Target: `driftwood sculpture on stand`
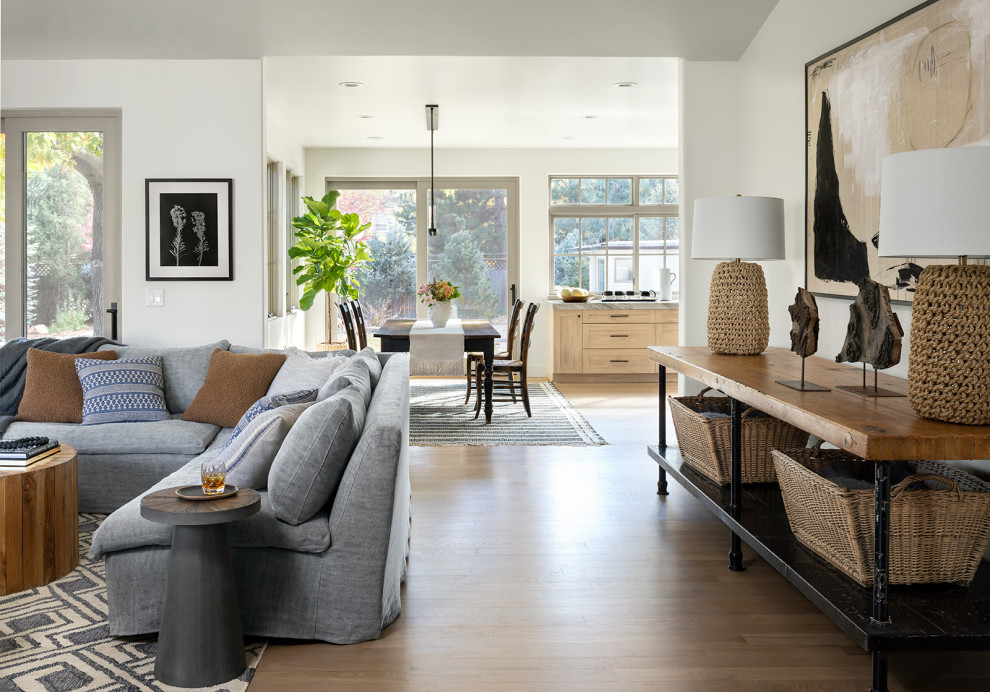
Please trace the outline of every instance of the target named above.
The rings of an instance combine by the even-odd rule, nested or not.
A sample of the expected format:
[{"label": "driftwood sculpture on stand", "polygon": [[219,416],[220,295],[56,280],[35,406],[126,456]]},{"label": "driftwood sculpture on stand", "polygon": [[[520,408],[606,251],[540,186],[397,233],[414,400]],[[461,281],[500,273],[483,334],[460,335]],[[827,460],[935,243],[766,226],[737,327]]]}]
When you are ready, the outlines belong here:
[{"label": "driftwood sculpture on stand", "polygon": [[798,288],[794,303],[788,309],[792,322],[792,327],[790,332],[791,342],[791,350],[801,357],[801,377],[799,381],[779,380],[778,383],[800,391],[830,391],[828,388],[805,381],[805,359],[817,352],[819,331],[819,317],[817,304],[813,295],[805,288]]},{"label": "driftwood sculpture on stand", "polygon": [[803,358],[813,355],[817,352],[819,331],[819,315],[817,305],[814,297],[806,288],[798,288],[794,303],[788,309],[792,321],[791,336],[791,350]]},{"label": "driftwood sculpture on stand", "polygon": [[[863,386],[843,386],[838,388],[865,396],[903,396],[894,392],[877,388],[877,371],[895,365],[900,361],[903,330],[896,315],[892,312],[888,288],[868,278],[863,278],[859,283],[859,292],[855,300],[850,306],[850,316],[845,341],[841,351],[836,357],[836,362],[863,362]],[[866,364],[874,366],[874,387],[866,386]]]}]

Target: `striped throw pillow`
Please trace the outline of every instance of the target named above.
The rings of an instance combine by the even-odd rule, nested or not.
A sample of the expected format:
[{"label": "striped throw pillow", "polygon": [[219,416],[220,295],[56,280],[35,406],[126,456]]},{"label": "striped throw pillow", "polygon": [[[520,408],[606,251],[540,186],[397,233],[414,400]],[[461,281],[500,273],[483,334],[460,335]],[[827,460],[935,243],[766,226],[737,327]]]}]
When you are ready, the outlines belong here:
[{"label": "striped throw pillow", "polygon": [[223,462],[226,469],[226,482],[231,485],[261,489],[266,487],[270,468],[286,436],[302,412],[314,404],[310,402],[287,405],[263,412],[246,425],[242,433],[237,437],[235,442],[224,447],[217,456],[218,460]]},{"label": "striped throw pillow", "polygon": [[233,445],[235,440],[244,430],[252,420],[264,413],[283,406],[315,402],[319,390],[313,389],[305,389],[281,394],[274,394],[263,396],[248,408],[236,425],[230,437],[225,444],[225,448]]},{"label": "striped throw pillow", "polygon": [[83,392],[82,425],[124,422],[139,422],[163,420],[169,418],[164,395],[164,382],[161,356],[151,356],[130,359],[106,360],[75,359],[75,366]]}]

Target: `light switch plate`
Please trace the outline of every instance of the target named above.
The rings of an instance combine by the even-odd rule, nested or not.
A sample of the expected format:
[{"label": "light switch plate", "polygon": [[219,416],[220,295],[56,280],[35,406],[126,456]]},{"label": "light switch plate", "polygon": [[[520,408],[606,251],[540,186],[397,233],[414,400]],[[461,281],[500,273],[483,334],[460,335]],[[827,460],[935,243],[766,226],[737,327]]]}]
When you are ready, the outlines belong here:
[{"label": "light switch plate", "polygon": [[164,307],[164,297],[162,288],[148,288],[146,291],[146,306],[151,307]]}]

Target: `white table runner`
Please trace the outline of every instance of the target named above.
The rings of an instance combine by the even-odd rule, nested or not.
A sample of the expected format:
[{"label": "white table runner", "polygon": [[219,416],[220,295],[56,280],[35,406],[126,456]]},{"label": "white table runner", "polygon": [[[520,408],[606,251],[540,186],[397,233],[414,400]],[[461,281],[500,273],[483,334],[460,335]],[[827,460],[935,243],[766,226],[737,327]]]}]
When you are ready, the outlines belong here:
[{"label": "white table runner", "polygon": [[464,362],[464,332],[461,319],[450,319],[444,328],[435,328],[429,320],[416,320],[410,331],[410,371],[411,375],[434,376],[461,376],[465,375]]}]

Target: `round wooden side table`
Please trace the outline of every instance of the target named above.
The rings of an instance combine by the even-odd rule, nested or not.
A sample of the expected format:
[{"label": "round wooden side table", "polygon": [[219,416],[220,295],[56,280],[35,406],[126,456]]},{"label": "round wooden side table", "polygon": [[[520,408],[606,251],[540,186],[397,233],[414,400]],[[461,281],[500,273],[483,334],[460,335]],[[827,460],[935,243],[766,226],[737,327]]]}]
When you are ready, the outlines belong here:
[{"label": "round wooden side table", "polygon": [[176,487],[150,493],[141,499],[141,515],[148,520],[174,526],[155,667],[155,675],[159,681],[176,687],[205,687],[219,684],[238,677],[247,667],[227,527],[228,523],[253,515],[260,510],[260,495],[252,489],[242,488],[233,497],[203,501],[188,501],[175,494]]},{"label": "round wooden side table", "polygon": [[0,585],[0,596],[45,585],[66,575],[76,567],[79,561],[77,467],[77,454],[75,448],[62,444],[59,451],[26,467],[0,467]]}]

